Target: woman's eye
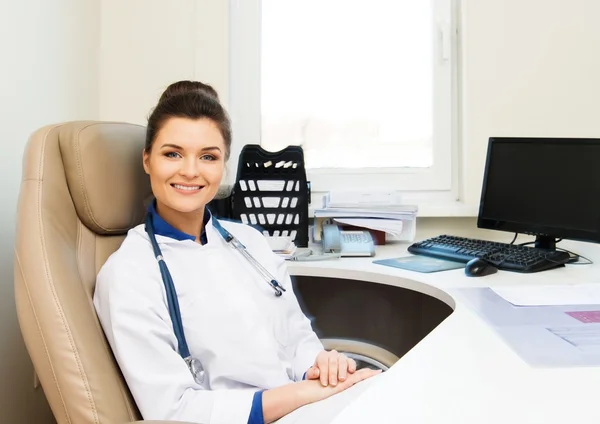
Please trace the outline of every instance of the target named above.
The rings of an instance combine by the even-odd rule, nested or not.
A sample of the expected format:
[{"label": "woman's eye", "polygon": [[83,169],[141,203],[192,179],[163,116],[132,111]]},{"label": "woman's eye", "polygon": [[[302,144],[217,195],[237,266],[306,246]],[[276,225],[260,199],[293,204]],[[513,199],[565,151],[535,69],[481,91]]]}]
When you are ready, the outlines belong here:
[{"label": "woman's eye", "polygon": [[179,157],[179,154],[176,152],[169,152],[165,153],[165,156],[169,158],[175,158]]},{"label": "woman's eye", "polygon": [[208,155],[205,155],[201,156],[202,161],[203,160],[207,160],[212,161],[217,159],[212,155],[206,154]]}]

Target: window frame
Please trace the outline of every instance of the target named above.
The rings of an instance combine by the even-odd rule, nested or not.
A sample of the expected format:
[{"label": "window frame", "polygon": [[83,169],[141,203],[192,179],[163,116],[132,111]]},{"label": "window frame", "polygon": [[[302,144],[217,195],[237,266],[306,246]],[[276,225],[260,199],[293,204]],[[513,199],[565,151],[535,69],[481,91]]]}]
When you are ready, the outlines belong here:
[{"label": "window frame", "polygon": [[[335,190],[345,190],[368,191],[376,187],[380,190],[399,190],[405,193],[405,202],[419,203],[426,202],[455,202],[459,199],[458,147],[458,39],[457,35],[458,21],[458,0],[429,0],[433,3],[434,57],[434,92],[433,165],[429,168],[407,168],[317,169],[306,170],[314,195]],[[229,66],[230,84],[229,101],[234,141],[232,146],[231,169],[237,169],[237,159],[244,144],[260,144],[261,137],[260,82],[261,75],[260,66],[261,0],[230,0],[230,47]],[[320,198],[313,195],[313,203]],[[235,179],[235,171],[229,177]]]}]

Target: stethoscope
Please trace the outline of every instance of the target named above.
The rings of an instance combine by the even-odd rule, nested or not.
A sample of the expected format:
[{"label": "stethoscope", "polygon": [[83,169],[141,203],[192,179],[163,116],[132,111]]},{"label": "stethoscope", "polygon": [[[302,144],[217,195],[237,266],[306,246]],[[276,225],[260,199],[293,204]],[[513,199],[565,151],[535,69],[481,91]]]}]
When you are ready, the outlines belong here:
[{"label": "stethoscope", "polygon": [[[200,385],[204,382],[206,373],[201,363],[198,359],[191,356],[184,333],[182,321],[177,295],[173,281],[155,236],[154,227],[151,214],[147,214],[145,222],[145,228],[153,248],[156,259],[159,265],[161,275],[165,288],[168,308],[174,331],[178,344],[179,353],[186,363],[195,381]],[[242,243],[230,233],[222,227],[218,220],[213,217],[212,222],[213,226],[226,242],[242,254],[246,259],[259,273],[263,278],[273,289],[276,297],[280,297],[285,290],[271,273],[265,268],[250,254]]]}]

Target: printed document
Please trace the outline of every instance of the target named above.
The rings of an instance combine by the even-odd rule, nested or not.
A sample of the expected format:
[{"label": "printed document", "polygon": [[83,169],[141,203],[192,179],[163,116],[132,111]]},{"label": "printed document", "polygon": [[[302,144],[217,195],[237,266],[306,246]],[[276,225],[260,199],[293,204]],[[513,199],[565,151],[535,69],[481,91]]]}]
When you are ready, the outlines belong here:
[{"label": "printed document", "polygon": [[529,285],[491,288],[493,291],[507,301],[516,306],[540,306],[563,305],[593,305],[600,304],[600,284],[589,284],[566,285]]}]

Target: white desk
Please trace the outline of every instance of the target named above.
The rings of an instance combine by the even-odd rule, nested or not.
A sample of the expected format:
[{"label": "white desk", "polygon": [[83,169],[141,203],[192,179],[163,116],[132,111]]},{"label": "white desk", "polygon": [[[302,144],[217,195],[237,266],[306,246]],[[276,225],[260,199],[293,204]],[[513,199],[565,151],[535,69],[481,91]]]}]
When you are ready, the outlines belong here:
[{"label": "white desk", "polygon": [[[577,265],[526,275],[502,271],[486,277],[465,277],[463,269],[427,274],[419,273],[373,264],[371,259],[346,259],[317,262],[289,262],[291,275],[330,277],[358,280],[391,285],[421,292],[439,299],[451,306],[455,311],[385,373],[324,401],[304,407],[281,419],[278,423],[433,423],[488,424],[525,423],[529,424],[600,423],[600,367],[576,368],[531,368],[478,316],[451,293],[453,289],[465,287],[489,287],[524,284],[563,284],[567,282],[600,282],[600,245],[562,241],[561,246],[592,258],[597,264],[583,266]],[[377,259],[393,258],[405,255],[408,244],[382,246],[378,248]]]}]

